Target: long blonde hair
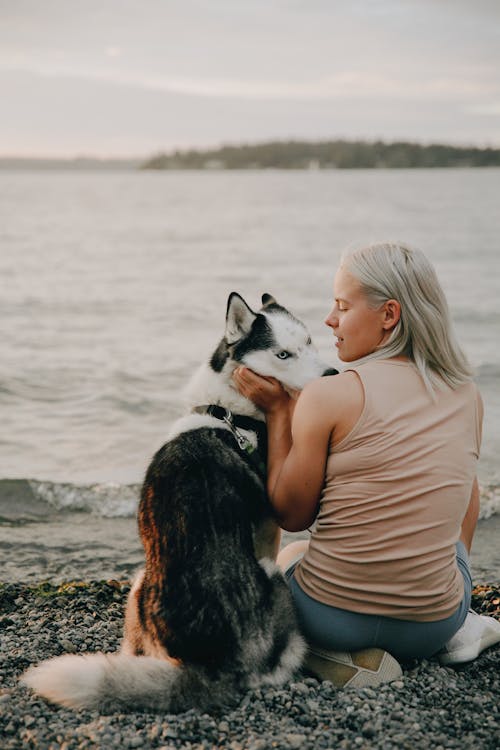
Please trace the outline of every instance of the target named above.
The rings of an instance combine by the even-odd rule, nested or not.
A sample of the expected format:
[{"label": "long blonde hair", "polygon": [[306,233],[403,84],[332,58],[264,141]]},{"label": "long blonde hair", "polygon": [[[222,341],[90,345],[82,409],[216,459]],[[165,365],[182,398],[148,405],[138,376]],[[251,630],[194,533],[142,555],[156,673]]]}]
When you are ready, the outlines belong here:
[{"label": "long blonde hair", "polygon": [[340,264],[358,280],[371,308],[377,309],[389,299],[396,299],[401,304],[401,316],[388,341],[372,353],[358,360],[357,364],[371,359],[395,357],[403,354],[415,363],[428,389],[442,388],[445,383],[453,389],[472,379],[473,371],[455,336],[446,298],[433,267],[421,251],[400,243],[383,242],[370,245],[361,249],[344,251]]}]

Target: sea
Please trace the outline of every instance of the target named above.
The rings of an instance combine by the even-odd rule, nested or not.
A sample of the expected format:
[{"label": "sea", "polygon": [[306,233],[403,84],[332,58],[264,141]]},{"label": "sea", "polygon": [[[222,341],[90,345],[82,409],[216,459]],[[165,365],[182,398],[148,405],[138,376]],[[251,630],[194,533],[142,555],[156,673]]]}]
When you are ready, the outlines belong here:
[{"label": "sea", "polygon": [[479,578],[500,579],[500,249],[500,168],[466,169],[283,171],[146,171],[114,172],[0,171],[0,581],[129,577],[143,559],[134,521],[140,484],[152,453],[162,446],[171,423],[182,411],[182,390],[197,366],[209,356],[223,333],[227,295],[236,290],[256,309],[264,292],[270,293],[306,323],[323,358],[338,367],[331,332],[323,323],[332,301],[332,280],[343,248],[380,240],[402,240],[423,250],[433,262],[446,293],[460,343],[473,364],[486,409],[479,474],[482,491],[480,526],[472,562]]}]

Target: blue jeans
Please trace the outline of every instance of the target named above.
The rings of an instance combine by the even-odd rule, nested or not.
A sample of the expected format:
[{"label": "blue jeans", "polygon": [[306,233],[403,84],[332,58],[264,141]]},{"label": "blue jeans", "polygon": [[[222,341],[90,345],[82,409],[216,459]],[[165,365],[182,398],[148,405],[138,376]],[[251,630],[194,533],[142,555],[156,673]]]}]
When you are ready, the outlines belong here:
[{"label": "blue jeans", "polygon": [[351,652],[374,647],[386,650],[397,659],[404,661],[409,659],[430,657],[442,648],[447,641],[454,635],[464,622],[471,603],[472,581],[467,552],[462,542],[457,542],[457,564],[464,580],[464,596],[456,611],[449,617],[437,621],[423,622],[408,621],[384,616],[358,613],[341,609],[318,602],[303,591],[293,575],[298,559],[293,562],[285,573],[295,605],[301,629],[306,639],[311,643],[329,650]]}]

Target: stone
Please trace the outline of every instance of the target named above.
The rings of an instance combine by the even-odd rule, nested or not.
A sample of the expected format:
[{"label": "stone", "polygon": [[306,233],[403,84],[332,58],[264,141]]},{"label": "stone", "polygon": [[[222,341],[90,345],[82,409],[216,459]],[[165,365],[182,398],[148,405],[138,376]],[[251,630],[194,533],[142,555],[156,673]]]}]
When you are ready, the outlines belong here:
[{"label": "stone", "polygon": [[71,653],[75,653],[77,650],[75,646],[71,641],[64,637],[58,640],[61,646],[66,652]]},{"label": "stone", "polygon": [[285,735],[285,739],[289,747],[297,750],[302,747],[306,740],[306,735],[293,733],[289,733]]}]

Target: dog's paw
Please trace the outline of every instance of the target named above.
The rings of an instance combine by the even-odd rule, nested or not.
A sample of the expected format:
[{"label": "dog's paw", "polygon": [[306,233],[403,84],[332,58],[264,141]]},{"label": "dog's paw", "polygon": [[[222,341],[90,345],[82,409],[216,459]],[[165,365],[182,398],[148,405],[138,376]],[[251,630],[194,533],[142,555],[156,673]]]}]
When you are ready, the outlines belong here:
[{"label": "dog's paw", "polygon": [[258,560],[259,564],[264,570],[270,579],[271,577],[278,575],[282,576],[282,571],[278,566],[270,557],[264,557]]}]

